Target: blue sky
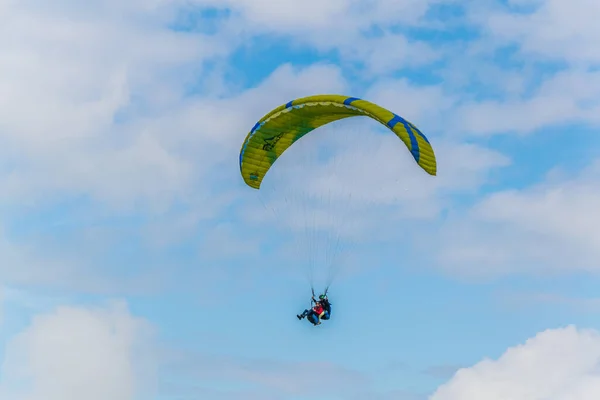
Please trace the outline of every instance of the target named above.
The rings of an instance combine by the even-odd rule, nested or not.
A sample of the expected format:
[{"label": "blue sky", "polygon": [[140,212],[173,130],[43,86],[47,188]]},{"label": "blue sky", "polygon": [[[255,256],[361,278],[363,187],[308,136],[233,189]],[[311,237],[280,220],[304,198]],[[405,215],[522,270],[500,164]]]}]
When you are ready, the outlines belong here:
[{"label": "blue sky", "polygon": [[[363,400],[596,399],[600,395],[598,313],[600,162],[600,52],[599,4],[591,0],[499,0],[471,1],[349,0],[313,1],[205,0],[157,2],[103,0],[85,3],[66,0],[51,5],[36,0],[1,4],[0,123],[0,398],[10,400],[103,400],[350,399]],[[356,217],[353,243],[331,289],[332,319],[315,328],[294,316],[307,306],[311,290],[303,276],[304,255],[291,247],[303,237],[288,230],[291,220],[267,218],[258,194],[243,184],[237,160],[242,141],[256,121],[273,108],[294,98],[321,93],[338,93],[372,100],[413,122],[429,137],[438,157],[438,175],[430,178],[419,170],[402,144],[372,122],[355,120],[333,125],[277,161],[282,181],[273,176],[265,204],[277,206],[277,195],[292,188],[293,167],[301,164],[310,178],[300,186],[318,192],[330,189],[338,201],[326,210],[340,222],[342,207]],[[331,170],[321,163],[301,163],[313,146],[325,146],[338,152],[340,186],[328,185]],[[347,189],[353,191],[352,202],[343,203]]]}]

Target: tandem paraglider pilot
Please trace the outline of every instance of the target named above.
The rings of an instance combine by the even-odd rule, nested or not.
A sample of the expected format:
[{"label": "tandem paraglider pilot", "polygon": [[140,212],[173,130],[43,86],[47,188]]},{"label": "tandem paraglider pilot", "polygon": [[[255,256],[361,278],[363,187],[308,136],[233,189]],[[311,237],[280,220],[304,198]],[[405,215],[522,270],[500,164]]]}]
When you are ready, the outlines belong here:
[{"label": "tandem paraglider pilot", "polygon": [[310,310],[306,308],[302,314],[297,315],[297,318],[300,320],[306,317],[314,326],[320,325],[322,320],[329,320],[331,313],[331,304],[327,298],[326,294],[321,294],[318,301],[315,298],[313,294],[311,301],[311,305],[314,301],[314,305]]}]

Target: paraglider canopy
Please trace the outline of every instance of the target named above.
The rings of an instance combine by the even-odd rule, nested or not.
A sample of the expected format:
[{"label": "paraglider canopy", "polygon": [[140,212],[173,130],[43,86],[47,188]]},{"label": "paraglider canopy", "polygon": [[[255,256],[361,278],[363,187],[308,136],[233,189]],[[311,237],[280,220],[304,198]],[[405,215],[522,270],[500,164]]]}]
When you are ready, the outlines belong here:
[{"label": "paraglider canopy", "polygon": [[295,142],[311,131],[326,124],[345,118],[361,116],[369,117],[383,124],[395,133],[405,144],[420,167],[431,175],[435,175],[437,167],[434,152],[428,140],[417,127],[405,119],[382,107],[365,100],[341,95],[316,95],[293,100],[274,109],[257,122],[247,136],[241,148],[239,161],[241,174],[246,184],[258,190],[265,175],[278,158]]}]

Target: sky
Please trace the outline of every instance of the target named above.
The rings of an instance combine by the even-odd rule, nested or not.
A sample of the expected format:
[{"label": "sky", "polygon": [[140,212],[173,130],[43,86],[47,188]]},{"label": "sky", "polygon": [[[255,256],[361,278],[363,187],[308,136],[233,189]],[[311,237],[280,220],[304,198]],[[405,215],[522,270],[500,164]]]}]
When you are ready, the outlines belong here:
[{"label": "sky", "polygon": [[[595,0],[303,0],[75,1],[0,0],[0,397],[4,400],[231,400],[484,400],[596,400],[600,395],[600,212],[600,47],[599,2]],[[439,173],[431,177],[419,169],[402,143],[374,121],[355,117],[313,132],[283,155],[265,180],[265,190],[256,191],[243,184],[238,165],[240,146],[255,122],[272,109],[295,98],[325,92],[371,100],[413,122],[428,137],[436,153]],[[313,243],[325,248],[334,229],[346,243],[329,294],[333,307],[331,319],[316,327],[295,317],[309,304],[308,259],[315,254],[301,246]],[[301,227],[310,213],[325,233],[312,243]],[[310,212],[283,202],[284,192]]]}]

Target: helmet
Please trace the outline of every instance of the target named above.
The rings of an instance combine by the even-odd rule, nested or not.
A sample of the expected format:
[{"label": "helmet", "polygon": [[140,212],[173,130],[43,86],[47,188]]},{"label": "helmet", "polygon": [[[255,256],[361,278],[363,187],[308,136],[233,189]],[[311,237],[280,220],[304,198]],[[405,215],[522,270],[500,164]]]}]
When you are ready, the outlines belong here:
[{"label": "helmet", "polygon": [[319,297],[319,299],[323,300],[324,299],[327,297],[323,294],[322,293]]}]

